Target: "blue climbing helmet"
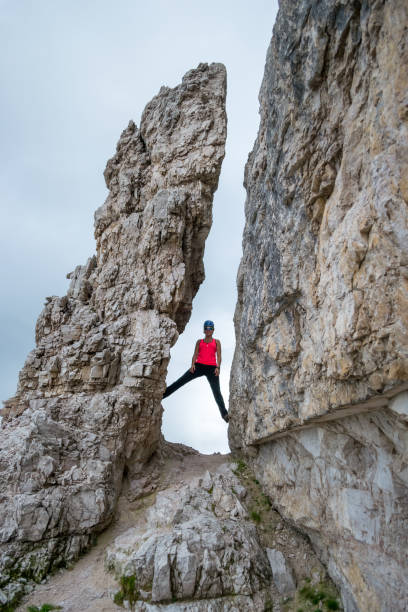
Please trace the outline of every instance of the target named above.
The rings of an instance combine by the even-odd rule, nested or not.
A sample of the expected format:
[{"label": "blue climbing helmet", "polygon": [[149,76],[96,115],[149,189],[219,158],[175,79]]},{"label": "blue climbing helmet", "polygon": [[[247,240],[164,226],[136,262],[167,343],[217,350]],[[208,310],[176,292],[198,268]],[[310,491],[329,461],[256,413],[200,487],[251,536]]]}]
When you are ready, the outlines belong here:
[{"label": "blue climbing helmet", "polygon": [[213,329],[214,329],[214,322],[210,320],[206,320],[203,325],[203,327],[204,329],[209,327]]}]

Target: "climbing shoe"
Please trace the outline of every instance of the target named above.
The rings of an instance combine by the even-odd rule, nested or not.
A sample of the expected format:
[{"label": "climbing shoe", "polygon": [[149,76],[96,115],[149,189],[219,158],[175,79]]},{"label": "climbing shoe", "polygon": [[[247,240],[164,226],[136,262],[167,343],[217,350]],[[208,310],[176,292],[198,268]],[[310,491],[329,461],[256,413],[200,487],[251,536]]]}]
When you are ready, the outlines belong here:
[{"label": "climbing shoe", "polygon": [[227,412],[226,414],[222,415],[223,420],[227,423],[229,422],[229,416]]}]

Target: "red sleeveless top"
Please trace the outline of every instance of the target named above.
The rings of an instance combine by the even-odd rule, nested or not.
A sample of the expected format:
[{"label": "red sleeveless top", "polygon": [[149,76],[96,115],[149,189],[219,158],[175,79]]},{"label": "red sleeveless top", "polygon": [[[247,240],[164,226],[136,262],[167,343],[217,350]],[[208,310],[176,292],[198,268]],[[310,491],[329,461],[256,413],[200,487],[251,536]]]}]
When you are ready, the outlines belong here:
[{"label": "red sleeveless top", "polygon": [[199,351],[196,359],[196,363],[198,363],[215,366],[217,365],[216,360],[216,349],[217,347],[215,338],[211,342],[207,343],[203,340],[200,340]]}]

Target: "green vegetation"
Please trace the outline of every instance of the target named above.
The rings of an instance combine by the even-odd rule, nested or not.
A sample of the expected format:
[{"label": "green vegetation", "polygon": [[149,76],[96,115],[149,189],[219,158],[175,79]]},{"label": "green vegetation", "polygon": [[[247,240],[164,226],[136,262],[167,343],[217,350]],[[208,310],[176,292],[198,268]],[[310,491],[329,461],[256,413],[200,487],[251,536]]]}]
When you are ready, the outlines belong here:
[{"label": "green vegetation", "polygon": [[119,592],[115,593],[114,598],[113,600],[115,604],[121,606],[123,605],[124,597],[123,593],[121,591],[117,591]]},{"label": "green vegetation", "polygon": [[311,586],[307,585],[300,589],[300,594],[306,599],[310,601],[314,604],[317,604],[325,599],[326,595],[323,591],[318,591]]},{"label": "green vegetation", "polygon": [[114,603],[122,607],[124,600],[128,601],[131,606],[136,602],[140,595],[139,591],[136,590],[136,577],[133,575],[129,576],[122,576],[120,579],[121,590],[117,592],[114,596]]},{"label": "green vegetation", "polygon": [[[310,579],[305,579],[306,584],[301,588],[299,589],[298,593],[301,599],[308,605],[310,604],[317,605],[321,602],[325,608],[319,608],[319,612],[323,609],[330,610],[339,610],[340,606],[336,598],[323,587],[325,586],[321,584],[315,587],[310,584]],[[298,612],[303,609],[301,607]],[[315,612],[314,608],[313,612]]]},{"label": "green vegetation", "polygon": [[241,459],[237,460],[236,465],[237,466],[235,472],[238,475],[242,474],[247,468],[247,464],[242,460]]},{"label": "green vegetation", "polygon": [[62,610],[62,606],[56,606],[52,604],[49,604],[45,603],[39,608],[36,606],[30,606],[27,608],[28,612],[50,612],[54,610]]},{"label": "green vegetation", "polygon": [[252,510],[250,514],[252,520],[257,523],[259,524],[261,521],[261,517],[260,515],[257,511],[253,510]]}]

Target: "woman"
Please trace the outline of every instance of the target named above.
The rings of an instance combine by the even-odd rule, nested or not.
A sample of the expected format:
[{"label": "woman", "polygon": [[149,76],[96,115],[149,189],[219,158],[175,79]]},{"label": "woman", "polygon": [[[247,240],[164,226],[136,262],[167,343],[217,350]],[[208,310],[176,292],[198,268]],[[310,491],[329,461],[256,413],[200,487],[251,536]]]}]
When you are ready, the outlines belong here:
[{"label": "woman", "polygon": [[206,376],[209,383],[218,406],[222,417],[224,421],[229,422],[229,418],[220,389],[219,377],[221,361],[221,345],[220,341],[212,338],[214,331],[214,323],[208,320],[204,322],[204,328],[205,338],[197,340],[192,360],[191,368],[170,386],[166,388],[163,398],[167,397],[182,386],[197,377]]}]

